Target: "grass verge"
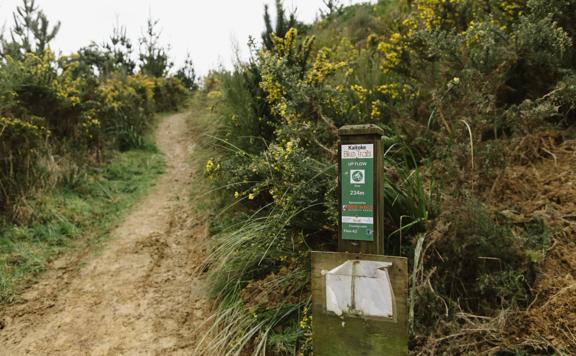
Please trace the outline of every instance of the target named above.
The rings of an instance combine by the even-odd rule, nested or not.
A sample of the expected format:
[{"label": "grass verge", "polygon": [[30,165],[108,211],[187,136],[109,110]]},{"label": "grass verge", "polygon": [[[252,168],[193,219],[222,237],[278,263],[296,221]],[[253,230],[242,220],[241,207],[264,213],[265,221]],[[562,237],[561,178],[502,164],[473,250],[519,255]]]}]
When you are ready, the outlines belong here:
[{"label": "grass verge", "polygon": [[15,225],[0,221],[0,305],[16,301],[20,290],[46,267],[48,263],[64,252],[78,246],[78,242],[90,242],[91,247],[98,246],[115,223],[119,221],[123,213],[148,191],[155,179],[164,170],[164,161],[162,155],[152,146],[145,149],[116,153],[102,166],[89,168],[70,177],[54,190],[29,202],[29,207],[33,213],[29,223],[25,225]]}]

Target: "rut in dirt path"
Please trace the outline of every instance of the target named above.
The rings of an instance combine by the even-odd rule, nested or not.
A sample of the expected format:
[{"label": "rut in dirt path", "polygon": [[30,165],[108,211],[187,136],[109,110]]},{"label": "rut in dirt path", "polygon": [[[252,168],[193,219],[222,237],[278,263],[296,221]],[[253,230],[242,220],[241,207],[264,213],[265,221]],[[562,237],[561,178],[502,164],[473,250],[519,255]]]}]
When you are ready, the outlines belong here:
[{"label": "rut in dirt path", "polygon": [[[167,164],[166,173],[160,178],[150,194],[134,207],[121,224],[114,229],[101,254],[82,262],[78,258],[59,261],[41,277],[41,281],[24,294],[25,303],[10,307],[4,316],[4,327],[0,332],[0,355],[38,355],[192,354],[200,333],[198,329],[205,317],[207,301],[203,291],[203,280],[194,273],[204,254],[201,241],[206,235],[205,223],[191,211],[188,197],[194,174],[189,164],[190,154],[193,148],[185,114],[175,114],[163,120],[156,133],[157,146],[164,153]],[[79,262],[87,263],[79,268]]]}]

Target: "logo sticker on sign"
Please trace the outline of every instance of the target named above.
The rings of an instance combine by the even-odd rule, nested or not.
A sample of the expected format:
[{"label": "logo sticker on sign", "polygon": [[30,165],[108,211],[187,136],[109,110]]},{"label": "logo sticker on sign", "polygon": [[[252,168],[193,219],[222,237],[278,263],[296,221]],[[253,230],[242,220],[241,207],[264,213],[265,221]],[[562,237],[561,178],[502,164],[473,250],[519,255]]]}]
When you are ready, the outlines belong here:
[{"label": "logo sticker on sign", "polygon": [[365,184],[365,170],[351,170],[350,172],[351,184]]},{"label": "logo sticker on sign", "polygon": [[347,240],[374,241],[374,199],[373,195],[374,181],[374,144],[345,144],[341,146],[341,183],[342,219],[341,223],[342,229],[342,239]]}]

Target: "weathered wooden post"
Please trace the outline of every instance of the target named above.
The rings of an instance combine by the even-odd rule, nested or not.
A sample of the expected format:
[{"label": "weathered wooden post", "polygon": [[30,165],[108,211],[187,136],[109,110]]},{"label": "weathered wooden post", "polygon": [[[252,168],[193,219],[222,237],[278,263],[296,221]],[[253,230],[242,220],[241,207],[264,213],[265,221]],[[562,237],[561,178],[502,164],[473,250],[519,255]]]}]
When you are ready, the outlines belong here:
[{"label": "weathered wooden post", "polygon": [[407,294],[407,260],[401,257],[384,256],[383,175],[383,160],[382,129],[374,125],[343,126],[339,131],[340,138],[339,149],[339,200],[340,206],[338,248],[339,252],[312,252],[312,263],[313,344],[315,355],[323,356],[354,355],[408,355]]}]

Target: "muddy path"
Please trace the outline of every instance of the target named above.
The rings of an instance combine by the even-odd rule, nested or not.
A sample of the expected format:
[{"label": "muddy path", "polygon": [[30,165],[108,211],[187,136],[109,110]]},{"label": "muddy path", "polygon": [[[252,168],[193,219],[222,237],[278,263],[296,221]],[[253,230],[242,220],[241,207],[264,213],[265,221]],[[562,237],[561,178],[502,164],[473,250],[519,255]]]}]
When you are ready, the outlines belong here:
[{"label": "muddy path", "polygon": [[95,256],[86,251],[83,255],[65,257],[55,262],[36,284],[23,294],[23,303],[6,308],[0,315],[0,355],[44,355],[193,354],[198,338],[202,337],[201,326],[206,316],[207,300],[203,291],[204,281],[194,272],[204,256],[201,240],[206,237],[206,226],[202,218],[192,211],[188,198],[194,174],[189,164],[189,157],[193,148],[185,114],[176,114],[162,120],[156,133],[157,146],[165,154],[167,169],[148,196],[138,203],[112,232],[101,253]]}]

